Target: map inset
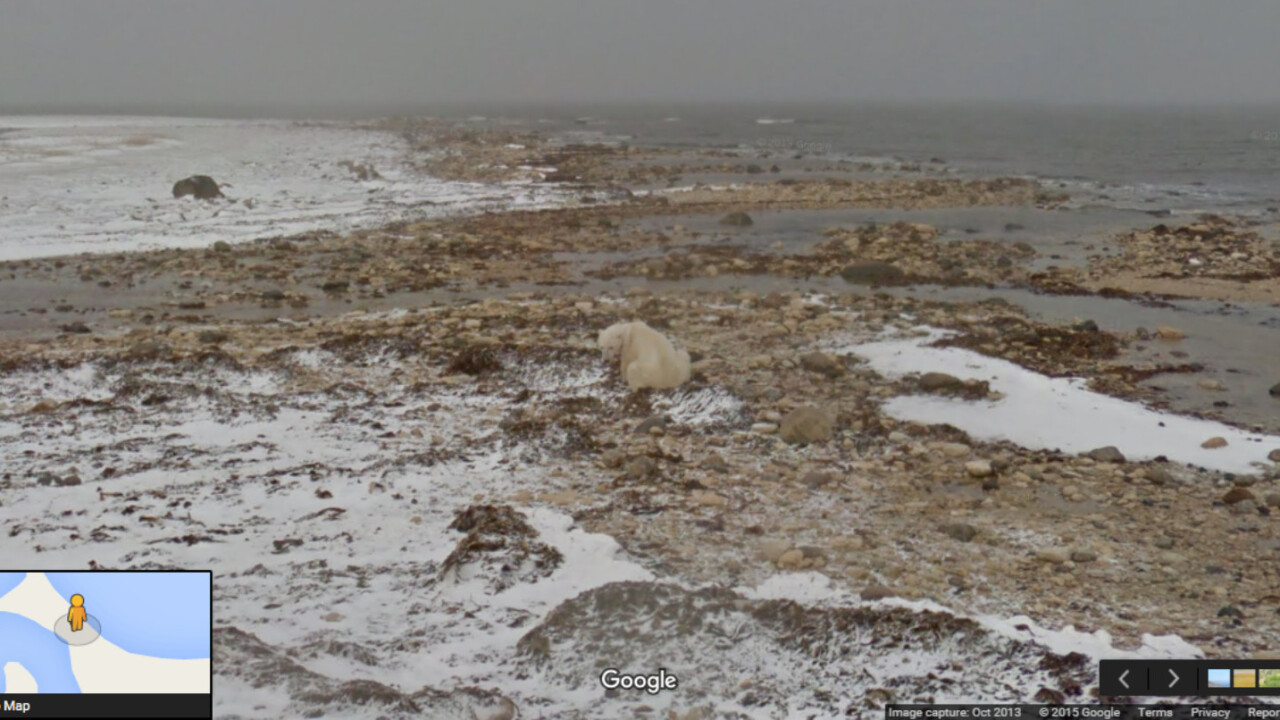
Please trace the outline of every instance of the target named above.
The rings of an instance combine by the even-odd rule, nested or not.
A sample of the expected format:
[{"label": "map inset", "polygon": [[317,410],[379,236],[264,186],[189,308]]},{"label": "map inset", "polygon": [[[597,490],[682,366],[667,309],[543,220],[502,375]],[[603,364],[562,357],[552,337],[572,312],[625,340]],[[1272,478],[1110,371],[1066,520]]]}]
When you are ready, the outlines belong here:
[{"label": "map inset", "polygon": [[210,693],[211,574],[206,572],[0,572],[0,693]]}]

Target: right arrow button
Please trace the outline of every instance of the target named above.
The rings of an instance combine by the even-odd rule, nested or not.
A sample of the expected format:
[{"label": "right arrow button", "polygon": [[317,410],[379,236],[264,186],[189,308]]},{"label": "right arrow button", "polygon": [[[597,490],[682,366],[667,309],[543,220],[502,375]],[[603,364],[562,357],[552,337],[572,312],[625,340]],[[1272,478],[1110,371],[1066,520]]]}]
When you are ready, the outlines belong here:
[{"label": "right arrow button", "polygon": [[1169,672],[1173,680],[1170,682],[1168,687],[1171,689],[1175,687],[1178,683],[1180,679],[1179,675],[1175,672],[1173,668],[1169,668]]}]

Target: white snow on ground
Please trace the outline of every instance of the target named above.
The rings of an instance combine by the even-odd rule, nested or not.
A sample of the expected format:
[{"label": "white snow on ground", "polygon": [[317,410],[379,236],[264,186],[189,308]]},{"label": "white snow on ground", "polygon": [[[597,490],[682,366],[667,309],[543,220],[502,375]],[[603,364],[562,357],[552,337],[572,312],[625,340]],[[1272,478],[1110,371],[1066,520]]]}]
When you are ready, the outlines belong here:
[{"label": "white snow on ground", "polygon": [[[146,118],[0,116],[0,260],[160,247],[200,247],[221,240],[232,242],[319,230],[342,231],[489,207],[516,209],[553,205],[566,199],[562,190],[526,182],[495,184],[441,181],[411,168],[405,142],[395,134],[348,124]],[[171,197],[173,183],[194,174],[208,175],[224,186],[225,200],[206,202]],[[383,179],[361,181],[340,162],[370,165]]]},{"label": "white snow on ground", "polygon": [[816,572],[778,573],[756,587],[738,589],[745,597],[763,599],[787,599],[809,605],[827,606],[882,605],[908,608],[918,611],[945,612],[972,619],[992,631],[1012,639],[1036,642],[1059,654],[1078,652],[1097,659],[1155,658],[1190,659],[1203,657],[1203,651],[1175,635],[1158,636],[1143,634],[1141,647],[1136,650],[1121,650],[1114,647],[1110,633],[1104,630],[1086,633],[1069,626],[1057,631],[1041,627],[1030,617],[1021,615],[1005,618],[988,615],[972,615],[926,600],[915,601],[898,598],[888,598],[870,602],[862,601],[851,593],[836,589],[828,576]]},{"label": "white snow on ground", "polygon": [[[1051,378],[1006,361],[961,348],[935,348],[928,345],[946,335],[944,330],[920,328],[925,334],[911,338],[898,338],[848,346],[839,351],[864,357],[877,372],[890,377],[936,371],[962,378],[988,381],[992,390],[1005,394],[1002,400],[975,402],[929,395],[900,396],[885,402],[884,411],[897,418],[935,424],[947,423],[983,440],[1007,440],[1028,448],[1058,449],[1067,452],[1084,452],[1112,444],[1131,460],[1149,459],[1162,455],[1174,461],[1226,472],[1253,473],[1270,466],[1266,455],[1280,446],[1280,437],[1246,432],[1224,424],[1152,410],[1138,404],[1087,390],[1084,378]],[[1219,449],[1202,449],[1202,443],[1217,435],[1229,441],[1227,446]]]},{"label": "white snow on ground", "polygon": [[[455,383],[420,362],[377,351],[352,360],[337,350],[296,350],[280,367],[242,371],[226,367],[90,366],[31,371],[4,387],[7,402],[0,410],[0,448],[11,460],[0,520],[6,539],[6,558],[16,566],[187,567],[214,570],[216,622],[251,633],[311,671],[340,681],[370,679],[411,693],[421,688],[493,687],[520,703],[522,716],[613,716],[633,706],[635,698],[608,699],[587,672],[575,685],[561,681],[554,666],[533,673],[516,658],[515,643],[565,601],[611,582],[661,580],[622,553],[613,538],[585,532],[563,513],[519,502],[538,538],[563,554],[563,562],[549,575],[496,590],[471,565],[443,577],[439,569],[463,534],[448,527],[461,507],[608,481],[592,463],[565,462],[545,443],[524,461],[529,441],[513,441],[498,428],[517,386],[533,392],[526,407],[573,395],[614,403],[624,391],[596,360],[506,363],[512,384],[506,392],[479,394],[470,379]],[[661,633],[663,649],[690,653],[676,665],[690,678],[717,678],[707,700],[754,718],[773,717],[777,708],[736,706],[741,677],[752,677],[764,688],[824,687],[848,694],[870,682],[831,670],[814,677],[814,660],[763,635],[742,637],[725,624],[732,646],[698,646],[722,620],[709,616],[687,649],[680,638]],[[1196,657],[1201,651],[1176,637],[1148,638],[1138,651],[1117,651],[1106,634],[1040,628],[1031,618],[970,617],[996,636],[1099,657]],[[901,606],[918,613],[951,610],[927,603],[863,602],[816,573],[777,576],[757,587],[736,590],[749,599],[789,598],[811,607]],[[958,658],[974,663],[974,649],[944,642],[926,647],[869,646],[842,662],[868,667],[879,680],[925,674]],[[283,685],[255,689],[215,668],[218,716],[283,717],[299,712]],[[740,401],[717,387],[667,393],[654,404],[680,422],[700,427],[735,422]],[[992,667],[957,676],[952,700],[982,700],[1002,679],[1021,684],[1034,669]],[[45,413],[26,412],[49,387],[61,401],[119,392],[108,405],[69,404]],[[393,716],[373,705],[330,707],[325,717]],[[173,397],[154,405],[124,391],[131,382]],[[81,485],[53,488],[37,481],[42,473],[80,476]],[[684,695],[642,699],[659,709],[690,700]]]}]

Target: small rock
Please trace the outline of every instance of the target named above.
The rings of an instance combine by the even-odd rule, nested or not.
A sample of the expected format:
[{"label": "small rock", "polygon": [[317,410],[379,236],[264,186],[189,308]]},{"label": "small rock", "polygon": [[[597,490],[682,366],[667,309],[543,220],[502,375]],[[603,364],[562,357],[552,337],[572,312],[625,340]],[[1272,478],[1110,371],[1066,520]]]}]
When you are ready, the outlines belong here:
[{"label": "small rock", "polygon": [[1066,551],[1058,549],[1045,549],[1036,552],[1035,556],[1037,560],[1055,565],[1059,565],[1065,563],[1070,559],[1069,555]]},{"label": "small rock", "polygon": [[777,432],[779,427],[777,424],[769,422],[758,422],[751,425],[751,431],[762,434],[773,434]]},{"label": "small rock", "polygon": [[205,330],[200,332],[197,336],[198,341],[205,344],[219,344],[225,342],[230,339],[230,334],[224,331],[210,330]]},{"label": "small rock", "polygon": [[806,444],[822,442],[830,439],[834,433],[835,427],[835,419],[830,412],[814,406],[803,406],[792,411],[784,417],[778,431],[781,438],[789,444]]},{"label": "small rock", "polygon": [[1180,341],[1186,337],[1184,332],[1172,327],[1166,326],[1157,327],[1156,336],[1160,339],[1168,341]]},{"label": "small rock", "polygon": [[840,376],[844,373],[844,368],[835,358],[828,354],[819,352],[812,352],[803,355],[799,358],[801,367],[807,370],[833,378]]},{"label": "small rock", "polygon": [[338,612],[334,611],[335,612],[330,612],[322,616],[321,619],[327,622],[336,622],[342,620],[344,616]]},{"label": "small rock", "polygon": [[1217,614],[1218,617],[1229,618],[1235,618],[1240,619],[1244,618],[1244,614],[1238,607],[1231,605],[1227,605],[1220,609]]},{"label": "small rock", "polygon": [[937,447],[938,451],[944,456],[954,458],[960,458],[968,456],[970,452],[970,447],[962,443],[943,443]]},{"label": "small rock", "polygon": [[804,563],[804,555],[802,551],[797,548],[786,550],[776,561],[776,565],[781,569],[786,569],[791,570],[800,569]]},{"label": "small rock", "polygon": [[1090,563],[1097,560],[1097,554],[1090,550],[1075,550],[1070,555],[1071,561],[1079,564]]},{"label": "small rock", "polygon": [[649,477],[657,472],[657,464],[652,458],[645,456],[641,456],[633,458],[627,462],[624,468],[624,474],[628,479],[635,480],[640,480]]},{"label": "small rock", "polygon": [[1105,446],[1089,451],[1086,456],[1098,462],[1115,463],[1123,463],[1127,460],[1120,450],[1114,446]]},{"label": "small rock", "polygon": [[1159,486],[1167,485],[1175,482],[1174,476],[1166,468],[1159,466],[1153,466],[1146,469],[1146,478],[1152,484]]},{"label": "small rock", "polygon": [[928,372],[921,376],[918,382],[918,386],[922,391],[933,393],[950,391],[963,388],[965,383],[960,379],[950,374],[938,372]]},{"label": "small rock", "polygon": [[964,467],[969,476],[976,478],[983,478],[991,476],[994,472],[992,465],[988,460],[983,460],[979,459],[970,461],[965,463]]},{"label": "small rock", "polygon": [[902,283],[906,277],[904,271],[889,263],[878,261],[863,261],[854,263],[844,268],[840,273],[841,277],[848,283],[863,285],[889,285]]},{"label": "small rock", "polygon": [[1280,447],[1269,452],[1268,459],[1273,462],[1280,463]]},{"label": "small rock", "polygon": [[76,321],[61,326],[60,330],[65,333],[76,334],[87,334],[93,332],[83,321]]},{"label": "small rock", "polygon": [[1166,536],[1162,536],[1157,538],[1153,541],[1153,545],[1157,548],[1166,550],[1170,549],[1174,546],[1174,542],[1173,538]]},{"label": "small rock", "polygon": [[818,489],[834,483],[836,479],[835,475],[831,472],[819,471],[812,471],[805,474],[801,480],[802,484],[811,489]]},{"label": "small rock", "polygon": [[1215,436],[1202,443],[1201,447],[1205,449],[1217,449],[1228,446],[1228,441],[1224,438],[1219,436]]},{"label": "small rock", "polygon": [[635,430],[635,434],[648,434],[653,428],[665,429],[667,422],[665,417],[659,415],[655,415],[648,418],[640,423]]},{"label": "small rock", "polygon": [[1099,332],[1099,327],[1095,321],[1091,320],[1085,320],[1074,325],[1072,329],[1085,332]]},{"label": "small rock", "polygon": [[1273,397],[1280,398],[1280,382],[1270,387],[1269,394]]},{"label": "small rock", "polygon": [[223,253],[231,252],[232,246],[226,241],[219,240],[214,243],[212,247],[213,251]]},{"label": "small rock", "polygon": [[791,548],[791,544],[784,540],[776,539],[763,541],[759,546],[758,551],[760,558],[771,563],[776,563],[783,554]]},{"label": "small rock", "polygon": [[1265,495],[1264,501],[1266,506],[1280,508],[1280,492],[1273,492]]},{"label": "small rock", "polygon": [[1198,381],[1198,386],[1202,389],[1210,391],[1216,391],[1220,392],[1225,390],[1226,386],[1219,380],[1206,378]]},{"label": "small rock", "polygon": [[692,495],[693,500],[698,504],[713,507],[722,507],[728,504],[728,500],[724,497],[716,493],[701,491],[695,491]]},{"label": "small rock", "polygon": [[897,593],[888,587],[881,584],[875,584],[867,587],[862,590],[860,595],[862,600],[867,601],[872,601],[896,597]]},{"label": "small rock", "polygon": [[199,200],[212,200],[224,197],[217,183],[210,177],[206,175],[194,175],[174,183],[172,190],[173,198],[179,198],[190,195]]},{"label": "small rock", "polygon": [[744,227],[753,225],[753,220],[750,215],[744,212],[734,212],[723,216],[720,220],[720,224],[737,227]]},{"label": "small rock", "polygon": [[960,542],[970,542],[977,534],[977,529],[971,525],[961,522],[949,522],[939,526],[939,530],[944,534]]},{"label": "small rock", "polygon": [[601,461],[604,466],[611,469],[621,467],[626,459],[625,453],[621,450],[615,449],[606,450],[601,456]]},{"label": "small rock", "polygon": [[1241,487],[1234,487],[1223,495],[1222,502],[1228,505],[1234,505],[1241,502],[1254,499],[1255,495],[1251,490]]}]

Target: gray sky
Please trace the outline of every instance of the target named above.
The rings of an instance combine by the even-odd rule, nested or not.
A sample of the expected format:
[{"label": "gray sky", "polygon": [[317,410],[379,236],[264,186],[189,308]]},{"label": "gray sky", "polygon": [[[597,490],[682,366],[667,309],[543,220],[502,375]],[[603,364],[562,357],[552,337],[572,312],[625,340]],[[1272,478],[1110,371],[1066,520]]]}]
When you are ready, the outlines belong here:
[{"label": "gray sky", "polygon": [[1280,2],[1273,0],[631,0],[455,0],[447,3],[428,0],[0,0],[0,108],[146,105],[385,104],[418,105],[443,102],[902,100],[952,99],[1109,103],[1280,102]]}]

